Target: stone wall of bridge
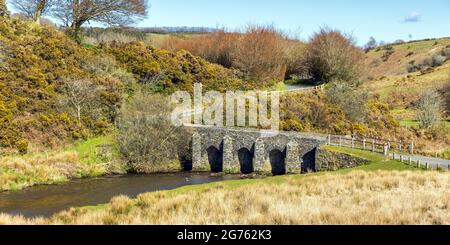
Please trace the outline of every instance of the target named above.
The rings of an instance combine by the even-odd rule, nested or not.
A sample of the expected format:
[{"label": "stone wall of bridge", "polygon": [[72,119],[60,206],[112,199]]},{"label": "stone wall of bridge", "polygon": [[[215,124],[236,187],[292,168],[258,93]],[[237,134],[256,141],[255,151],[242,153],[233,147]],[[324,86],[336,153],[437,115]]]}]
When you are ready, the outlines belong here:
[{"label": "stone wall of bridge", "polygon": [[201,126],[193,127],[192,152],[192,167],[194,171],[205,171],[248,174],[254,172],[270,172],[276,175],[288,173],[298,173],[319,170],[316,161],[316,151],[319,146],[326,144],[327,140],[326,137],[313,134],[290,132],[279,132],[232,128],[224,128]]}]

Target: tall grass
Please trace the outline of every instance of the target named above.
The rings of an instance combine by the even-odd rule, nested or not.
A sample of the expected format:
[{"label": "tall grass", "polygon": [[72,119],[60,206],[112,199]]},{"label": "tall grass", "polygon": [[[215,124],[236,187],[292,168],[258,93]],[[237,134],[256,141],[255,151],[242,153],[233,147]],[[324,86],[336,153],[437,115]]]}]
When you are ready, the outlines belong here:
[{"label": "tall grass", "polygon": [[110,204],[94,208],[73,209],[60,213],[49,219],[41,219],[28,220],[21,217],[0,216],[0,224],[28,224],[32,223],[43,224],[450,224],[450,181],[449,174],[440,172],[382,171],[367,172],[355,171],[347,174],[327,174],[304,177],[288,176],[273,178],[261,181],[252,181],[244,180],[242,185],[238,181],[206,185],[196,188],[190,187],[171,191],[143,194],[134,199],[123,196],[113,198]]},{"label": "tall grass", "polygon": [[12,190],[16,190],[35,185],[46,184],[53,184],[67,181],[75,178],[94,177],[106,174],[112,167],[113,160],[118,157],[116,151],[108,152],[102,152],[96,147],[112,141],[112,136],[104,136],[102,137],[94,138],[86,141],[77,143],[65,149],[49,152],[31,153],[24,156],[18,155],[6,156],[0,158],[0,191]]}]

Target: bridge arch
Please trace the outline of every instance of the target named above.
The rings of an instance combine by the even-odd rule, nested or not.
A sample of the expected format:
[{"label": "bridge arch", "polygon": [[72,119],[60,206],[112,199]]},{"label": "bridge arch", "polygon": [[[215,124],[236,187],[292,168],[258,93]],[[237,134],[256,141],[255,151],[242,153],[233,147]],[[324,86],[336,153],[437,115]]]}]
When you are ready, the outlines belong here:
[{"label": "bridge arch", "polygon": [[316,171],[316,153],[317,149],[315,147],[314,149],[308,152],[304,155],[302,156],[301,173],[305,173],[314,172]]},{"label": "bridge arch", "polygon": [[280,151],[279,149],[275,149],[269,152],[269,157],[272,169],[272,174],[275,175],[282,175],[286,174],[286,151]]},{"label": "bridge arch", "polygon": [[240,172],[243,174],[249,174],[254,172],[253,160],[254,158],[254,152],[246,148],[242,148],[238,150],[238,157],[240,165]]},{"label": "bridge arch", "polygon": [[215,173],[219,173],[223,172],[223,152],[222,150],[215,147],[215,146],[211,146],[206,150],[208,157],[208,161],[210,166],[211,172]]}]

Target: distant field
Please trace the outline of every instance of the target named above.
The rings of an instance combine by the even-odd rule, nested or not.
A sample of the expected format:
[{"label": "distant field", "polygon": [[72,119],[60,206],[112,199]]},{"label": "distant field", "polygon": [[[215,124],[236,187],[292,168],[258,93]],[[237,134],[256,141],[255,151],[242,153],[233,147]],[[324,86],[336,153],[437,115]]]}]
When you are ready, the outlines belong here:
[{"label": "distant field", "polygon": [[150,45],[157,47],[161,47],[165,40],[166,40],[171,37],[175,37],[183,39],[188,39],[198,37],[203,35],[205,34],[198,33],[200,34],[194,33],[183,33],[167,34],[163,34],[149,33],[148,35],[147,33],[145,38],[146,38],[145,42]]}]

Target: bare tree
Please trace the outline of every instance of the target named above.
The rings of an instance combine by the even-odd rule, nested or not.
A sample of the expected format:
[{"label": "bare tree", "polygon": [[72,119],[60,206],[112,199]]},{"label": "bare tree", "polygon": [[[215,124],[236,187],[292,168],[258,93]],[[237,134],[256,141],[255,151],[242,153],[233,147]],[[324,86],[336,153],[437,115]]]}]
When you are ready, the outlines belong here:
[{"label": "bare tree", "polygon": [[446,83],[444,85],[443,92],[446,105],[446,113],[449,117],[450,115],[450,73],[449,71],[449,76]]},{"label": "bare tree", "polygon": [[364,48],[366,51],[366,52],[371,50],[372,49],[376,48],[378,45],[378,44],[375,38],[374,37],[370,37],[369,42],[368,40],[367,44],[365,44]]},{"label": "bare tree", "polygon": [[362,73],[364,57],[364,54],[360,48],[356,47],[354,39],[350,36],[344,34],[337,30],[334,30],[326,27],[320,29],[320,31],[314,34],[309,43],[306,58],[308,69],[311,77],[317,82],[327,83],[334,80],[338,80],[355,83],[360,79]]},{"label": "bare tree", "polygon": [[40,24],[40,22],[41,16],[47,14],[55,3],[56,3],[56,0],[11,0],[11,3],[14,8],[21,12],[25,14],[38,24]]},{"label": "bare tree", "polygon": [[9,15],[5,1],[6,0],[0,0],[0,16],[5,16]]},{"label": "bare tree", "polygon": [[66,105],[70,107],[74,110],[79,123],[81,123],[82,113],[87,106],[91,105],[96,98],[96,94],[97,90],[96,85],[93,81],[86,79],[69,79],[64,81],[63,82],[63,86],[64,96],[62,102]]},{"label": "bare tree", "polygon": [[419,100],[417,106],[417,119],[421,128],[430,128],[436,124],[441,118],[443,111],[443,101],[440,94],[435,90],[430,89],[430,90],[425,91]]},{"label": "bare tree", "polygon": [[190,145],[189,140],[191,136],[190,131],[183,127],[177,127],[172,124],[170,117],[170,113],[173,109],[169,99],[159,94],[150,94],[139,92],[127,103],[122,107],[117,124],[119,130],[118,139],[119,149],[121,154],[135,172],[152,172],[156,170],[161,171],[165,164],[182,160],[189,160]]},{"label": "bare tree", "polygon": [[79,42],[79,33],[82,26],[87,23],[94,22],[110,25],[127,25],[135,22],[139,19],[144,18],[147,14],[147,0],[61,0],[52,10],[52,15],[63,23],[67,28],[71,35]]}]

